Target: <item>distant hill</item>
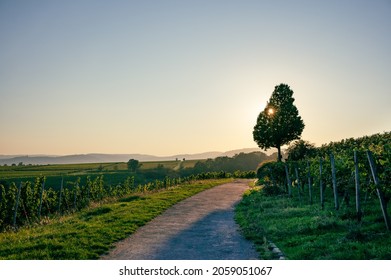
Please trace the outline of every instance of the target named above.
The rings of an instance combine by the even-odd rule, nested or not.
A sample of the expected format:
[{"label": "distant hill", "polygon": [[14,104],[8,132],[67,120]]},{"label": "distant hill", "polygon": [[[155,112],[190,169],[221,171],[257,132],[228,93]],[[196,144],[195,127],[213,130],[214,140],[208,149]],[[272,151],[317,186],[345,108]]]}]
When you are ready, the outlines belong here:
[{"label": "distant hill", "polygon": [[258,148],[248,148],[244,149],[241,149],[224,152],[217,152],[219,151],[191,154],[181,154],[170,156],[158,156],[142,154],[102,154],[98,153],[84,154],[68,155],[64,156],[42,155],[19,156],[11,155],[13,156],[0,155],[0,166],[5,164],[9,165],[22,163],[25,164],[41,165],[52,164],[64,164],[83,163],[118,162],[126,162],[130,159],[135,159],[142,162],[151,161],[168,161],[177,159],[181,160],[185,159],[190,160],[214,158],[224,156],[232,157],[236,154],[242,153],[261,152],[262,150]]}]

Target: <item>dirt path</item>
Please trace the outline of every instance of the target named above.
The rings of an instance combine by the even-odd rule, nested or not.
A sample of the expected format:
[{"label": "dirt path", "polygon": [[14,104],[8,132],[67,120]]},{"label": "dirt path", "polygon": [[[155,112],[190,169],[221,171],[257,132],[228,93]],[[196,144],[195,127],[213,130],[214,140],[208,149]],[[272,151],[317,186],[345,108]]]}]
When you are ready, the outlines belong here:
[{"label": "dirt path", "polygon": [[234,221],[234,207],[240,200],[243,193],[248,187],[248,180],[239,180],[232,183],[224,184],[202,192],[178,203],[153,220],[142,227],[126,239],[117,243],[115,248],[107,255],[102,256],[102,259],[106,259],[171,260],[198,260],[258,259],[258,255],[251,242],[243,238],[240,234],[238,225]]}]

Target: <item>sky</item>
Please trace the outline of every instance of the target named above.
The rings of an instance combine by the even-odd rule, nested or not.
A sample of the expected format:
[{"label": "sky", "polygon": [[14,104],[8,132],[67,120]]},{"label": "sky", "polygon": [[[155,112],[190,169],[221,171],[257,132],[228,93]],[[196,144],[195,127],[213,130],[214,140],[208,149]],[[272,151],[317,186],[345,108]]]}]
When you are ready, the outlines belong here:
[{"label": "sky", "polygon": [[295,103],[305,124],[302,138],[317,145],[343,139],[390,131],[391,117],[391,0],[274,1],[228,0],[105,1],[79,0],[60,1],[0,0],[0,154],[16,155],[50,154],[57,155],[95,153],[139,153],[159,155],[220,151],[256,147],[252,133],[259,112],[263,110],[276,85],[287,83],[294,92]]}]

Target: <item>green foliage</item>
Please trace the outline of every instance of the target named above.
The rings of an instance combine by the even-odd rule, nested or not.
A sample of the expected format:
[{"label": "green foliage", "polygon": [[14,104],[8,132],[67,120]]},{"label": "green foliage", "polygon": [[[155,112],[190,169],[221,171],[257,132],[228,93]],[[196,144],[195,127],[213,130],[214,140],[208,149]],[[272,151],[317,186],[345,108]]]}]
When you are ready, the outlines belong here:
[{"label": "green foliage", "polygon": [[260,163],[271,158],[262,152],[253,152],[247,154],[243,153],[237,154],[231,158],[226,156],[222,157],[218,157],[214,159],[208,159],[205,161],[198,161],[192,169],[183,169],[182,171],[183,173],[190,172],[194,174],[200,173],[211,172],[216,172],[223,171],[231,173],[236,171],[241,172],[254,171]]},{"label": "green foliage", "polygon": [[138,160],[132,159],[130,159],[127,163],[128,169],[132,172],[136,172],[141,166],[141,165]]},{"label": "green foliage", "polygon": [[[291,181],[291,186],[294,191],[293,198],[286,199],[286,191],[282,191],[287,175],[277,168],[277,163],[273,162],[262,165],[258,170],[257,174],[259,183],[262,187],[263,198],[269,194],[278,195],[266,200],[262,205],[269,205],[271,200],[278,201],[280,205],[273,209],[273,213],[283,210],[282,216],[286,218],[286,212],[292,213],[285,207],[288,203],[290,208],[305,208],[306,213],[312,211],[317,213],[316,223],[302,219],[299,232],[302,238],[310,242],[321,233],[318,231],[326,229],[334,231],[338,228],[338,235],[344,235],[342,243],[353,241],[369,241],[371,236],[375,236],[384,229],[383,221],[387,219],[387,204],[391,198],[391,149],[390,132],[382,134],[377,134],[354,139],[348,139],[328,144],[318,148],[311,148],[311,152],[298,160],[285,162]],[[325,256],[305,251],[297,254],[292,252],[292,258],[346,258],[376,258],[376,253],[367,254],[361,251],[359,255],[351,255],[334,252],[330,255]],[[355,171],[354,152],[356,153],[358,164],[358,176],[361,195],[359,198],[361,210],[357,211],[354,197],[356,193],[355,180],[356,175]],[[372,152],[379,181],[379,185],[375,186],[368,160],[367,153],[368,149]],[[377,188],[384,194],[385,212],[380,211],[377,193]],[[335,175],[337,191],[335,196],[333,184],[331,158],[332,154],[335,162]],[[285,229],[279,227],[278,233],[268,233],[271,238],[280,238]],[[256,217],[261,220],[272,220],[276,218],[269,212],[268,216]],[[291,244],[295,249],[300,251],[296,245],[295,240],[286,247],[289,253]],[[336,206],[335,199],[339,202],[338,210],[328,210]],[[325,195],[324,201],[320,200],[321,192]],[[267,206],[251,205],[258,209]],[[376,227],[377,233],[372,231],[371,226]],[[291,225],[280,223],[289,229]],[[311,248],[310,243],[302,246]],[[346,235],[338,225],[342,225]],[[356,229],[350,230],[352,224]],[[366,228],[361,227],[367,222]],[[262,224],[266,227],[275,226]],[[382,253],[384,258],[389,255]],[[316,245],[323,247],[324,243]],[[333,217],[327,216],[329,212]],[[351,246],[350,242],[347,246]]]},{"label": "green foliage", "polygon": [[386,194],[388,201],[391,197],[391,189],[390,185],[391,179],[391,141],[382,145],[373,145],[369,148],[374,154],[375,159],[375,163],[380,184],[379,188]]},{"label": "green foliage", "polygon": [[[85,185],[80,185],[80,180],[76,180],[76,182],[72,183],[72,187],[64,188],[61,194],[62,200],[60,204],[60,189],[46,188],[42,188],[46,178],[42,176],[36,178],[34,185],[29,181],[22,183],[18,209],[17,214],[17,226],[28,224],[41,223],[40,217],[48,217],[66,212],[73,212],[88,207],[91,202],[98,202],[110,197],[121,197],[137,191],[134,187],[134,177],[129,177],[121,184],[114,186],[104,184],[103,176],[99,176],[92,180],[89,176]],[[15,183],[11,183],[9,187],[0,186],[0,230],[6,229],[13,224],[13,217],[15,209],[18,188],[16,187]],[[41,202],[41,194],[42,190],[42,203],[41,212],[39,211]],[[162,188],[163,184],[156,184],[158,188]]]},{"label": "green foliage", "polygon": [[[176,168],[179,162],[161,162],[147,163],[136,173],[128,171],[126,163],[95,164],[55,165],[42,166],[0,167],[0,176],[7,178],[7,172],[14,172],[21,174],[27,174],[24,172],[36,172],[30,174],[36,174],[40,172],[44,174],[28,180],[24,178],[17,181],[22,181],[19,205],[17,212],[16,227],[40,223],[49,217],[66,214],[81,210],[95,203],[99,203],[107,198],[120,197],[137,192],[146,192],[169,188],[185,182],[186,183],[196,180],[228,178],[256,178],[255,169],[260,162],[268,158],[264,153],[257,152],[248,154],[240,153],[231,158],[223,157],[198,162],[194,168],[195,161],[180,162],[181,168]],[[17,192],[17,186],[11,178],[0,185],[0,231],[7,229],[13,225],[13,218]],[[61,176],[62,172],[70,172],[65,176]],[[41,192],[42,194],[42,206],[40,210]],[[119,166],[118,170],[113,170],[115,166]],[[45,185],[43,192],[41,187]]]},{"label": "green foliage", "polygon": [[7,188],[13,182],[25,182],[29,181],[33,182],[38,177],[45,176],[45,184],[58,191],[63,180],[64,188],[73,188],[76,181],[80,178],[79,185],[83,186],[87,184],[87,177],[94,178],[103,175],[105,184],[115,186],[122,183],[129,177],[134,176],[134,186],[147,184],[156,180],[162,180],[166,177],[174,178],[185,177],[201,173],[225,171],[232,174],[238,171],[250,172],[256,169],[258,163],[270,157],[263,153],[239,154],[225,161],[219,161],[220,164],[205,165],[201,164],[201,168],[197,169],[193,168],[197,162],[203,163],[203,160],[170,161],[148,162],[143,162],[142,166],[135,172],[130,172],[127,167],[127,163],[100,163],[78,164],[40,165],[25,166],[21,167],[15,166],[0,166],[0,183]]},{"label": "green foliage", "polygon": [[257,171],[258,185],[262,185],[264,190],[265,194],[272,195],[276,195],[286,193],[285,182],[285,168],[283,162],[263,162]]},{"label": "green foliage", "polygon": [[[379,188],[385,193],[388,200],[391,196],[391,189],[389,183],[391,180],[391,166],[390,162],[391,158],[391,134],[388,132],[385,133],[362,137],[355,139],[346,139],[339,142],[332,142],[319,148],[315,148],[311,145],[307,146],[308,143],[300,140],[296,146],[294,143],[290,151],[296,155],[289,157],[298,158],[298,160],[288,161],[289,173],[295,179],[295,171],[294,166],[298,167],[299,179],[305,186],[310,176],[313,186],[320,187],[321,180],[325,188],[332,188],[332,182],[330,156],[333,153],[335,160],[335,164],[337,184],[340,195],[342,195],[345,202],[349,203],[349,196],[354,194],[355,190],[353,150],[357,152],[359,167],[359,172],[360,186],[363,191],[371,193],[375,191],[375,187],[370,170],[366,153],[367,150],[371,150],[374,156],[377,172],[380,182]],[[277,173],[273,173],[277,184],[282,185],[287,175],[277,171]],[[258,178],[260,183],[262,183],[263,177],[267,173],[258,171]],[[319,161],[322,157],[322,176],[320,176],[320,170]],[[295,150],[306,151],[302,153]],[[301,155],[305,154],[305,159]],[[265,180],[269,179],[266,176]]]},{"label": "green foliage", "polygon": [[[51,187],[43,189],[41,215],[39,215],[39,209],[42,186],[45,181],[45,176],[38,177],[33,184],[28,181],[22,184],[19,205],[17,213],[16,226],[31,225],[42,222],[46,218],[82,210],[90,206],[92,202],[99,203],[108,198],[118,198],[139,192],[148,192],[166,189],[185,183],[189,183],[196,180],[217,179],[222,179],[234,177],[239,178],[255,178],[254,171],[243,172],[237,171],[233,174],[223,171],[218,172],[207,172],[180,178],[171,178],[167,176],[161,180],[156,179],[145,184],[135,184],[135,180],[133,176],[129,176],[122,182],[115,185],[109,185],[105,183],[103,175],[98,176],[93,179],[88,175],[85,184],[81,184],[80,179],[78,179],[74,182],[68,182],[69,187],[64,188],[61,193],[61,202],[59,201],[61,189]],[[0,231],[5,230],[12,226],[18,188],[14,182],[8,187],[0,186]]]},{"label": "green foliage", "polygon": [[295,141],[291,144],[290,145],[287,150],[288,156],[288,161],[295,161],[302,160],[309,157],[310,158],[316,155],[316,149],[314,144],[310,143],[307,141],[301,139]]},{"label": "green foliage", "polygon": [[280,146],[287,144],[292,140],[299,139],[305,125],[303,121],[299,115],[298,110],[294,104],[293,92],[287,84],[281,84],[276,86],[268,103],[264,110],[259,115],[253,131],[253,137],[258,146],[264,149],[267,149],[271,147],[276,147],[278,150],[278,161],[281,161],[281,155]]},{"label": "green foliage", "polygon": [[17,260],[21,259],[32,260],[84,260],[97,259],[111,248],[113,243],[125,238],[134,232],[140,227],[176,203],[199,192],[220,184],[230,181],[230,179],[222,179],[187,184],[174,188],[168,188],[159,192],[142,193],[126,195],[121,199],[95,205],[95,207],[87,208],[73,214],[61,217],[52,217],[45,226],[22,227],[19,231],[8,231],[0,234],[0,259]]},{"label": "green foliage", "polygon": [[336,142],[332,142],[323,145],[319,148],[317,148],[317,156],[323,156],[328,155],[331,153],[348,156],[350,157],[353,150],[362,151],[370,150],[377,154],[381,151],[383,146],[389,146],[391,142],[391,132],[383,132],[385,133],[380,133],[368,136],[365,136],[357,138],[352,138],[344,139],[340,141]]}]

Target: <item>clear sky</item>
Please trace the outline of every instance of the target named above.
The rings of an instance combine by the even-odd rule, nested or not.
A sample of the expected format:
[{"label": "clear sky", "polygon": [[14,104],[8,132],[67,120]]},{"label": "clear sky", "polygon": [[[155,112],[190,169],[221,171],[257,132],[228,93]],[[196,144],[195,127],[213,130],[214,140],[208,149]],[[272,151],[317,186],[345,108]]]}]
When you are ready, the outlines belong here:
[{"label": "clear sky", "polygon": [[277,84],[287,83],[294,92],[295,104],[306,125],[302,138],[318,145],[351,137],[357,137],[391,130],[391,0],[271,1],[228,0],[126,1],[71,0],[63,1],[0,0],[0,154],[28,154],[125,153],[141,153],[164,155],[256,147],[252,134],[258,113],[262,110]]}]

